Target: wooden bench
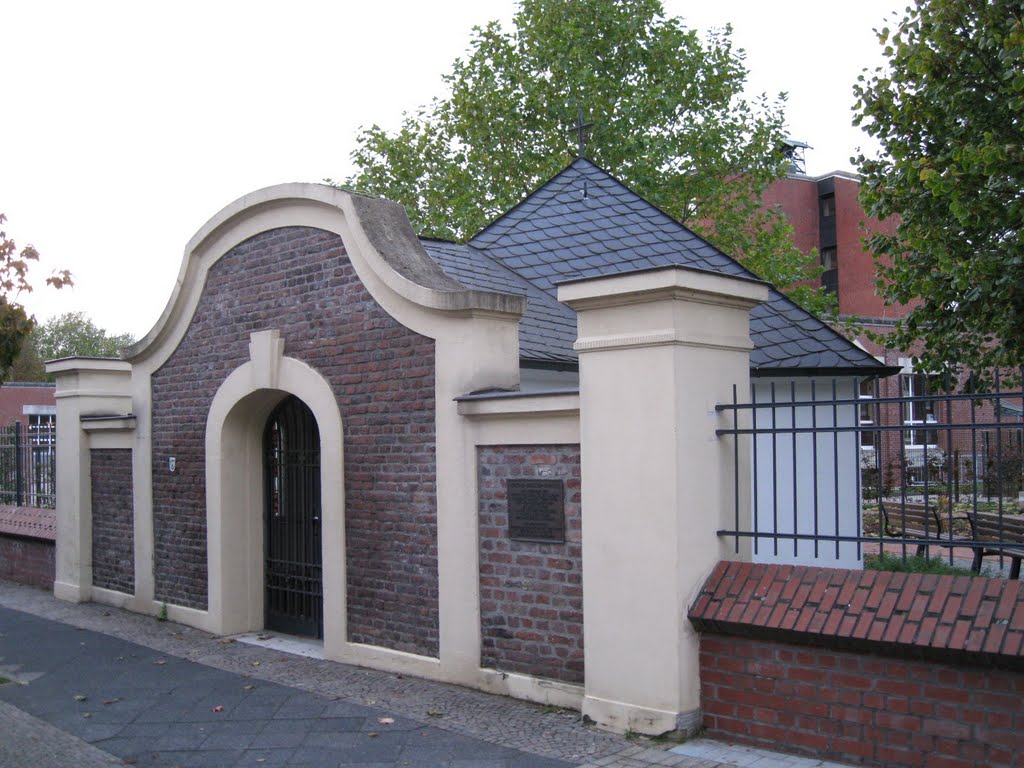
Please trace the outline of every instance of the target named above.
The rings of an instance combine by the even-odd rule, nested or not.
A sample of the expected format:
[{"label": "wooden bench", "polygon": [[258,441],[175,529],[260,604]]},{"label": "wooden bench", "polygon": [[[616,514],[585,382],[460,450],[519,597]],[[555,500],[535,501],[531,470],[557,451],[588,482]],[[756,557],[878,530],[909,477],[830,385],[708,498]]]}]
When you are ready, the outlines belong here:
[{"label": "wooden bench", "polygon": [[979,573],[983,558],[987,556],[999,555],[1011,558],[1010,578],[1016,580],[1020,577],[1021,561],[1024,556],[1024,516],[968,511],[967,516],[971,526],[974,540],[992,544],[981,548],[975,548],[972,570]]},{"label": "wooden bench", "polygon": [[[934,540],[936,545],[949,546],[953,543],[950,539],[947,522],[941,518],[936,505],[910,502],[904,503],[897,502],[883,503],[879,505],[884,522],[884,530],[887,535],[908,538]],[[916,554],[921,557],[925,554],[928,544],[918,544]]]}]

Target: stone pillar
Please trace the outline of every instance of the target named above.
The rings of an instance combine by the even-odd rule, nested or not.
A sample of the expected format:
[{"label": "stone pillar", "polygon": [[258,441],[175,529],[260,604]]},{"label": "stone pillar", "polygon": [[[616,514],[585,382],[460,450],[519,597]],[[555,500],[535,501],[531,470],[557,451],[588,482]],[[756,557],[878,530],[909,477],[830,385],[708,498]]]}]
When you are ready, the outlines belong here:
[{"label": "stone pillar", "polygon": [[[692,733],[700,726],[698,637],[685,615],[689,604],[718,560],[734,557],[733,541],[719,541],[716,530],[734,525],[735,503],[732,444],[716,437],[715,430],[726,421],[714,410],[717,403],[731,402],[734,384],[744,401],[749,397],[749,309],[768,298],[766,283],[688,268],[670,267],[561,284],[558,297],[578,312],[583,510],[583,569],[586,679],[583,712],[608,729],[653,734],[677,731]],[[741,451],[739,488],[749,497],[749,452]]]},{"label": "stone pillar", "polygon": [[88,432],[83,427],[83,418],[87,423],[90,417],[131,414],[130,365],[122,360],[89,358],[67,358],[47,363],[47,372],[56,375],[57,431],[56,462],[57,474],[56,493],[57,533],[54,592],[57,598],[74,602],[88,601],[92,595],[92,526],[90,441]]}]

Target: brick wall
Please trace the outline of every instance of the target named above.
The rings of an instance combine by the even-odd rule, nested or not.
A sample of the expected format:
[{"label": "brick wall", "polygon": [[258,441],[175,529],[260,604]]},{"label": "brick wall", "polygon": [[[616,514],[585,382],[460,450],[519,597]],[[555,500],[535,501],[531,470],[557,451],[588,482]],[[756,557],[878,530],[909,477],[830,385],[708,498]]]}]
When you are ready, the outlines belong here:
[{"label": "brick wall", "polygon": [[[218,386],[233,369],[249,360],[248,343],[252,331],[279,329],[285,342],[285,354],[308,363],[330,383],[338,399],[344,427],[349,640],[436,656],[438,639],[434,384],[434,341],[409,331],[381,309],[362,285],[335,234],[308,228],[285,228],[260,234],[226,253],[211,270],[191,324],[176,352],[153,377],[153,444],[156,599],[197,608],[206,608],[206,559],[204,437],[206,414]],[[167,472],[167,457],[176,456],[177,473]]]},{"label": "brick wall", "polygon": [[1007,768],[1024,765],[1024,593],[1021,583],[995,579],[722,563],[709,579],[691,609],[690,619],[701,632],[701,683],[704,724],[710,736],[863,765],[938,768]]},{"label": "brick wall", "polygon": [[132,450],[128,449],[91,449],[90,454],[91,472],[92,536],[93,562],[93,585],[134,595],[134,524]]},{"label": "brick wall", "polygon": [[52,589],[55,576],[55,542],[51,540],[44,540],[0,534],[0,578],[46,589]]},{"label": "brick wall", "polygon": [[[584,681],[580,492],[580,450],[578,445],[479,446],[478,450],[480,557],[480,583],[482,638],[481,666],[577,683]],[[565,481],[565,544],[514,541],[509,538],[505,481],[517,478],[557,478]]]}]

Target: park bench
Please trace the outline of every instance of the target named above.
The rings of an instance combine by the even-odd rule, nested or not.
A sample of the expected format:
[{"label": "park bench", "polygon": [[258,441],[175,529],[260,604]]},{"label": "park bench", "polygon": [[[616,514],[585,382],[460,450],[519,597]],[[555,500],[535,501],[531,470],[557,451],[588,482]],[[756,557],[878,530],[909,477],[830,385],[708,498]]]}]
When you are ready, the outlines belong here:
[{"label": "park bench", "polygon": [[1010,578],[1016,580],[1020,577],[1021,561],[1024,556],[1024,516],[968,511],[967,516],[971,525],[974,541],[985,542],[986,546],[975,549],[972,570],[979,573],[983,557],[999,555],[1011,558]]},{"label": "park bench", "polygon": [[[926,507],[923,503],[905,502],[886,503],[882,501],[880,508],[884,523],[884,529],[887,535],[913,539],[923,539],[934,541],[936,545],[948,546],[952,544],[947,523],[939,513],[937,506],[930,504]],[[916,555],[924,556],[928,544],[918,544]]]}]

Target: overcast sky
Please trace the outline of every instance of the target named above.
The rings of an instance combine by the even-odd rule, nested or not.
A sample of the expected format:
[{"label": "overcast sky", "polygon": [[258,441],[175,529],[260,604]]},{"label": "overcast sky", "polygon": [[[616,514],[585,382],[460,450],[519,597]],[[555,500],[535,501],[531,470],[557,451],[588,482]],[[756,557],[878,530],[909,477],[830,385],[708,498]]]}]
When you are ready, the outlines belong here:
[{"label": "overcast sky", "polygon": [[[352,169],[349,158],[360,125],[398,126],[401,114],[442,94],[441,76],[467,47],[472,27],[497,18],[509,25],[516,0],[392,0],[386,3],[348,0],[121,2],[9,2],[0,14],[4,35],[0,50],[3,113],[0,176],[0,211],[8,214],[7,233],[21,245],[32,242],[44,256],[33,272],[38,283],[57,266],[74,272],[75,288],[58,293],[43,286],[21,299],[40,321],[65,311],[84,311],[109,332],[144,335],[157,320],[171,293],[187,241],[217,211],[245,193],[277,183],[345,178]],[[809,143],[808,173],[852,169],[848,159],[867,138],[851,125],[852,85],[861,71],[881,64],[880,49],[872,31],[902,5],[892,0],[860,0],[854,3],[744,0],[666,0],[666,11],[700,30],[732,23],[735,43],[746,50],[750,94],[788,92],[789,135]]]}]

